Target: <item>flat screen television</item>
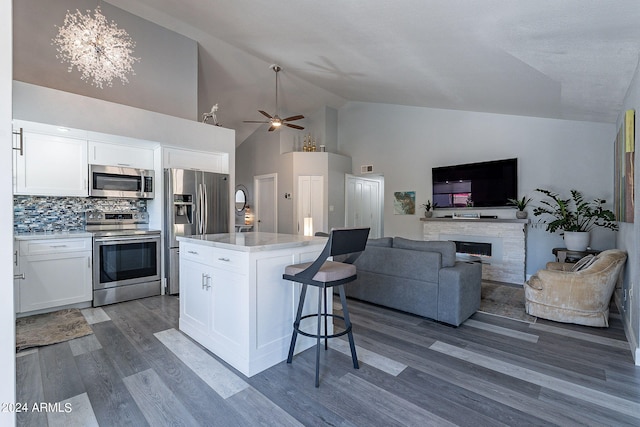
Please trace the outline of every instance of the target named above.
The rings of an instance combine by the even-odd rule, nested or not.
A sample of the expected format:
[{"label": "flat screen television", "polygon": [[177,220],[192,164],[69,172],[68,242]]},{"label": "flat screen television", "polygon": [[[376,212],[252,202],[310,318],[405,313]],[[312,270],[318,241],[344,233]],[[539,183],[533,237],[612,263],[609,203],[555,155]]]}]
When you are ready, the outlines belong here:
[{"label": "flat screen television", "polygon": [[440,208],[470,208],[501,207],[508,206],[508,199],[517,199],[517,158],[432,168],[433,202]]}]

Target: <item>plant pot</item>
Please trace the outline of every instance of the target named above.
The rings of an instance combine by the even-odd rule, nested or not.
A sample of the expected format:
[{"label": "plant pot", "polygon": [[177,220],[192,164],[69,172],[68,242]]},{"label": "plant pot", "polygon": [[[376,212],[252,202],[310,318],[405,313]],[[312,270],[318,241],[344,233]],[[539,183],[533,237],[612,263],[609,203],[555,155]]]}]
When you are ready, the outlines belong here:
[{"label": "plant pot", "polygon": [[431,218],[433,216],[433,212],[432,211],[428,211],[424,213],[424,217],[427,218]]},{"label": "plant pot", "polygon": [[568,250],[577,251],[585,251],[589,245],[590,237],[590,232],[570,232],[564,231],[564,237],[565,245]]},{"label": "plant pot", "polygon": [[526,219],[528,216],[528,212],[526,211],[516,211],[516,218],[519,219]]}]

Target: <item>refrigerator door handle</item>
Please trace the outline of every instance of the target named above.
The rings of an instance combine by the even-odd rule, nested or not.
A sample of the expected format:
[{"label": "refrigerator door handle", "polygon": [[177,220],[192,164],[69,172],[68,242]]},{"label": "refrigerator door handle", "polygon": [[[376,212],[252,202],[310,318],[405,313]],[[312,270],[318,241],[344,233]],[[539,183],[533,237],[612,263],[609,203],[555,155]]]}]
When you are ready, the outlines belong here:
[{"label": "refrigerator door handle", "polygon": [[202,183],[198,184],[198,215],[199,217],[197,222],[199,223],[197,225],[198,229],[198,234],[203,234],[203,196]]},{"label": "refrigerator door handle", "polygon": [[203,184],[204,199],[203,203],[204,207],[203,206],[204,211],[203,224],[203,234],[207,232],[208,228],[208,198],[207,185]]}]

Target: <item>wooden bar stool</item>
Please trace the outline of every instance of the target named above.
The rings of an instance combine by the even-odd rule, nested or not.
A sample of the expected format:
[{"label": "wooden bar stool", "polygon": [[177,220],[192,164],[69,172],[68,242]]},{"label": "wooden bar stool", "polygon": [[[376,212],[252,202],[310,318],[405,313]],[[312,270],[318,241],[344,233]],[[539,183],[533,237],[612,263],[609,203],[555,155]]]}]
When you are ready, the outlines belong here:
[{"label": "wooden bar stool", "polygon": [[[355,369],[359,368],[345,294],[343,285],[357,279],[356,268],[353,263],[365,249],[370,228],[341,228],[332,230],[328,238],[327,244],[317,259],[311,262],[287,266],[283,275],[284,279],[303,284],[298,305],[287,362],[291,364],[298,333],[299,334],[317,339],[316,347],[315,387],[319,387],[319,372],[320,342],[323,337],[325,341],[325,351],[327,347],[327,339],[341,336],[347,334],[350,346],[353,365]],[[319,288],[317,314],[302,315],[307,286],[314,286]],[[342,316],[327,313],[327,288],[338,287],[343,312]],[[345,330],[339,333],[327,335],[328,317],[333,317],[341,319],[345,322]],[[317,333],[313,334],[300,330],[300,320],[310,317],[317,317]],[[342,261],[326,261],[329,256],[349,255]],[[324,321],[324,333],[322,333],[322,321]]]}]

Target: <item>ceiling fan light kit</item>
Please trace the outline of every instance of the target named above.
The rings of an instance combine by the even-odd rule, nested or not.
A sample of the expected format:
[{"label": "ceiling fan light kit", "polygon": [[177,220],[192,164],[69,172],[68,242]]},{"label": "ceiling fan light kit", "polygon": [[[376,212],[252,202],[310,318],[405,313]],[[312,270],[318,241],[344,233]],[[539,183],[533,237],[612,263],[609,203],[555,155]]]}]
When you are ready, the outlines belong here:
[{"label": "ceiling fan light kit", "polygon": [[271,132],[284,126],[303,131],[304,127],[288,122],[299,120],[305,117],[302,115],[296,115],[281,119],[278,114],[278,73],[283,69],[278,65],[273,63],[270,67],[276,74],[275,103],[275,113],[273,116],[262,110],[257,110],[263,115],[270,120],[264,121],[244,121],[244,123],[264,123],[270,125],[267,131]]}]

